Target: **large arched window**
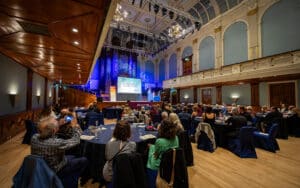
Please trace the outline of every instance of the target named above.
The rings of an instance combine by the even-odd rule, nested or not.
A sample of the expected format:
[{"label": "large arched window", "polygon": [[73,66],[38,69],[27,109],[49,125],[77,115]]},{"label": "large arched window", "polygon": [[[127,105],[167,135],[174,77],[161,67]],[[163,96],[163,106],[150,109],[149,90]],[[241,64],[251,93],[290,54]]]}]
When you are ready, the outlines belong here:
[{"label": "large arched window", "polygon": [[154,80],[154,76],[155,72],[154,65],[152,61],[148,61],[146,62],[145,63],[145,82],[153,82]]},{"label": "large arched window", "polygon": [[213,37],[209,36],[205,38],[201,41],[199,48],[199,67],[201,71],[205,70],[212,69],[215,67],[215,43]]},{"label": "large arched window", "polygon": [[264,14],[262,18],[261,25],[262,47],[262,57],[267,56],[285,52],[300,49],[300,39],[299,35],[300,31],[300,26],[299,22],[300,18],[300,12],[299,10],[300,6],[300,2],[296,0],[297,1],[289,0],[283,0],[276,3],[269,8]]},{"label": "large arched window", "polygon": [[177,77],[177,57],[175,53],[173,54],[172,54],[169,60],[169,78],[171,79]]},{"label": "large arched window", "polygon": [[162,83],[165,79],[165,63],[164,59],[161,59],[160,63],[159,64],[159,82]]},{"label": "large arched window", "polygon": [[237,22],[228,27],[224,34],[224,65],[228,65],[237,63],[242,62],[248,60],[247,33],[247,25],[243,22]]},{"label": "large arched window", "polygon": [[182,55],[182,75],[188,75],[192,73],[192,60],[193,50],[191,46],[188,46],[184,48]]}]

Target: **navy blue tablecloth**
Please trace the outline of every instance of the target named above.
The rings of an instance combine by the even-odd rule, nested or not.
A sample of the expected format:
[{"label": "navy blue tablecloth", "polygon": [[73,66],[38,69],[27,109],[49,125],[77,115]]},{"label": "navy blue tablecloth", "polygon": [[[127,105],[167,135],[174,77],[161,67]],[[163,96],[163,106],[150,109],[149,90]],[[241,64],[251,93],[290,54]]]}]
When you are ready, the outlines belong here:
[{"label": "navy blue tablecloth", "polygon": [[[102,171],[104,165],[106,161],[105,156],[105,146],[107,142],[111,139],[112,135],[115,125],[104,125],[106,129],[101,131],[95,139],[89,140],[81,140],[81,155],[86,157],[89,161],[88,167],[82,176],[81,180],[81,184],[83,184],[89,180],[89,179],[93,179],[94,182],[99,182],[102,186],[105,183],[103,178]],[[131,125],[131,132],[132,134],[130,140],[136,142],[137,146],[137,152],[142,154],[145,165],[147,161],[148,151],[148,143],[154,144],[156,138],[149,139],[143,140],[139,137],[147,134],[151,134],[157,137],[157,131],[145,131],[145,128],[139,125]],[[84,131],[84,135],[95,135],[88,129]]]}]

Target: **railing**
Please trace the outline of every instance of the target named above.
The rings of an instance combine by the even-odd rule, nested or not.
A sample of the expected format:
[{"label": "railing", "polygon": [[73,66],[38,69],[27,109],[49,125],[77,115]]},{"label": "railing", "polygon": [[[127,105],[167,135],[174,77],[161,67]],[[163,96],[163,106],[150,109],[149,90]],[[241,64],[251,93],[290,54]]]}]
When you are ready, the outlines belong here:
[{"label": "railing", "polygon": [[300,73],[300,50],[294,51],[266,57],[247,61],[236,64],[224,66],[220,68],[211,70],[197,72],[190,75],[183,76],[163,81],[163,88],[182,87],[211,84],[221,82],[241,80],[266,77],[273,76],[293,74]]}]

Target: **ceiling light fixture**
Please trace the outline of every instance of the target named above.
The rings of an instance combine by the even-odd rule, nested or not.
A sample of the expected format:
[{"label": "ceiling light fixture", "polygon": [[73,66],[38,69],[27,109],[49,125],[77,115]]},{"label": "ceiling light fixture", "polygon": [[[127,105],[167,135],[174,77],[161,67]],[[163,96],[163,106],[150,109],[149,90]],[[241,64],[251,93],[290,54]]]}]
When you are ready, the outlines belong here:
[{"label": "ceiling light fixture", "polygon": [[72,42],[76,45],[79,45],[79,42],[77,41]]},{"label": "ceiling light fixture", "polygon": [[178,24],[174,24],[176,25],[172,25],[168,30],[168,35],[169,37],[178,39],[179,38],[185,34],[185,29],[184,29]]},{"label": "ceiling light fixture", "polygon": [[78,33],[78,29],[76,28],[72,28],[72,32],[77,33]]},{"label": "ceiling light fixture", "polygon": [[113,19],[118,22],[123,21],[125,17],[126,18],[128,16],[128,12],[126,10],[122,10],[122,6],[119,4],[117,4],[117,9],[116,7],[115,13]]}]

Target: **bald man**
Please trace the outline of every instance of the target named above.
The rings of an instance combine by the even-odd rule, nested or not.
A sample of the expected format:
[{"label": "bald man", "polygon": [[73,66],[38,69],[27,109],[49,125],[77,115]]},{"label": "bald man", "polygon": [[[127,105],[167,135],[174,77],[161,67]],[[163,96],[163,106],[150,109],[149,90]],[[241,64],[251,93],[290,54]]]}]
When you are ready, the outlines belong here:
[{"label": "bald man", "polygon": [[81,131],[80,127],[76,124],[72,124],[74,131],[73,136],[69,139],[63,139],[57,138],[56,133],[59,129],[58,122],[53,117],[49,116],[44,118],[39,121],[38,125],[38,129],[39,133],[34,135],[31,142],[31,154],[36,155],[42,156],[50,168],[55,171],[62,181],[64,187],[77,187],[78,183],[77,181],[81,173],[86,167],[88,163],[87,159],[84,157],[75,158],[74,156],[65,155],[65,151],[72,148],[80,143],[80,137]]}]

